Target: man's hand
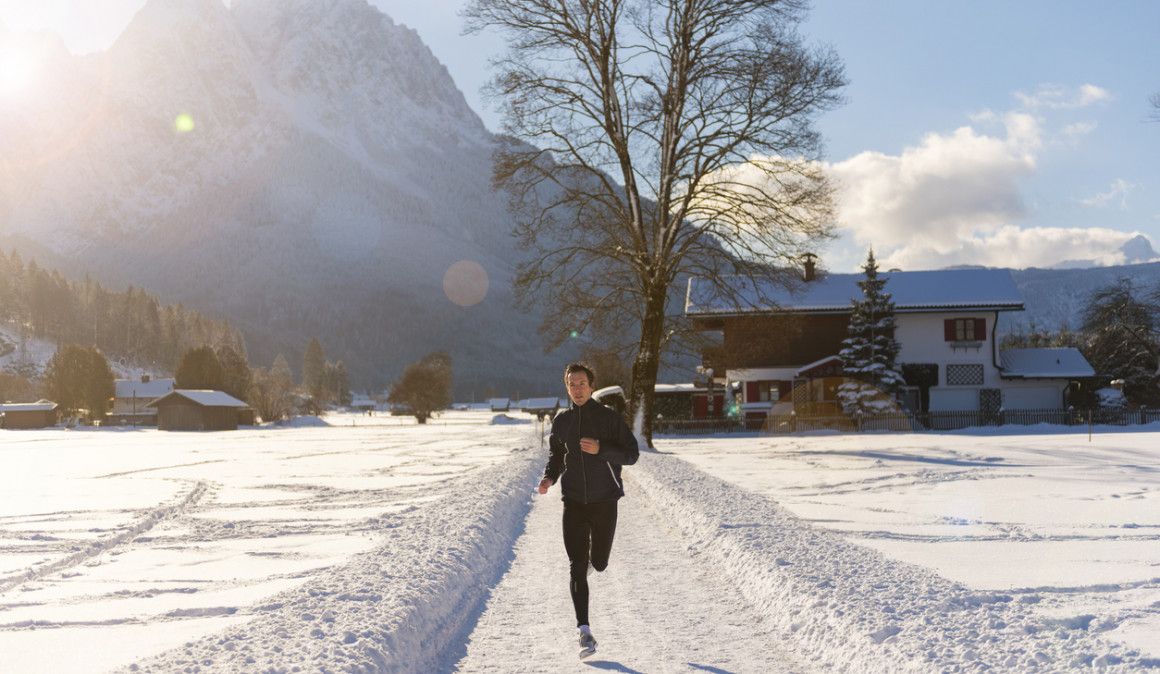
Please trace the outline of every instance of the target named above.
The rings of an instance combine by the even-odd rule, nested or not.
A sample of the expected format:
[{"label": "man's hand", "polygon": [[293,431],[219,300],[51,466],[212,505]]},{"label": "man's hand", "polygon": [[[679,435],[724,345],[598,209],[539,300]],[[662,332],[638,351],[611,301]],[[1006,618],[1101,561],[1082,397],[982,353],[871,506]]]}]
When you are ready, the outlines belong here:
[{"label": "man's hand", "polygon": [[549,489],[555,482],[545,477],[540,482],[537,489],[539,494],[543,495],[547,493]]},{"label": "man's hand", "polygon": [[599,452],[599,440],[592,438],[580,438],[580,448],[583,452],[594,455]]}]

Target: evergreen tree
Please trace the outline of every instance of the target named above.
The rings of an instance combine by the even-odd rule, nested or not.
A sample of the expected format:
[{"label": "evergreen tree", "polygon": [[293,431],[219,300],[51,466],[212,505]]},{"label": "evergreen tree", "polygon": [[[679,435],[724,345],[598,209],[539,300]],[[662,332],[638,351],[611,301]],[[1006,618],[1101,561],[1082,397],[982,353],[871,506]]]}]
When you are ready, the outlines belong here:
[{"label": "evergreen tree", "polygon": [[444,409],[451,404],[452,364],[450,356],[444,352],[437,352],[428,355],[418,362],[407,366],[400,380],[394,384],[388,397],[389,402],[403,407],[407,413],[415,417],[419,424],[424,424],[436,411]]},{"label": "evergreen tree", "polygon": [[209,389],[218,390],[223,387],[224,380],[222,366],[213,348],[208,346],[204,346],[187,350],[183,355],[175,373],[176,388],[183,389]]},{"label": "evergreen tree", "polygon": [[349,375],[342,360],[335,364],[327,363],[325,378],[325,397],[327,402],[331,402],[341,405],[349,405],[352,400],[349,383]]},{"label": "evergreen tree", "polygon": [[71,344],[61,346],[48,363],[45,378],[50,398],[55,402],[69,415],[85,410],[90,421],[103,420],[115,391],[114,376],[104,355],[94,347],[87,348]]},{"label": "evergreen tree", "polygon": [[247,400],[252,382],[251,370],[244,356],[228,344],[217,349],[217,356],[222,372],[221,390],[240,400]]},{"label": "evergreen tree", "polygon": [[302,385],[312,397],[319,401],[323,400],[325,393],[325,380],[327,361],[322,346],[317,338],[311,338],[304,355],[302,377]]},{"label": "evergreen tree", "polygon": [[844,413],[852,415],[860,412],[866,416],[896,410],[894,395],[905,382],[895,362],[901,346],[894,338],[895,325],[894,304],[889,293],[883,291],[887,280],[878,276],[878,268],[872,249],[863,268],[865,278],[857,283],[864,297],[852,301],[848,335],[839,354],[843,364],[843,374],[847,380],[839,387],[838,393]]}]

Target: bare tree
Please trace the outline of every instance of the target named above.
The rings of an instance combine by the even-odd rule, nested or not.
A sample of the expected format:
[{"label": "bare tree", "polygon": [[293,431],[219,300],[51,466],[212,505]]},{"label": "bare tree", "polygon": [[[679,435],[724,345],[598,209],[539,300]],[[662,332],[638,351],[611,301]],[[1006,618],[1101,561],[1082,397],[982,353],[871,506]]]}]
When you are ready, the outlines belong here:
[{"label": "bare tree", "polygon": [[530,254],[515,280],[520,300],[549,307],[543,330],[551,348],[584,331],[631,334],[639,330],[633,362],[630,405],[651,442],[653,391],[662,353],[673,327],[667,306],[674,286],[690,277],[708,279],[727,294],[736,286],[735,273],[754,286],[774,267],[832,234],[830,188],[819,165],[820,139],[811,122],[817,114],[840,103],[839,91],[845,84],[841,62],[831,50],[806,47],[794,29],[805,16],[806,0],[471,0],[464,12],[469,32],[496,27],[507,36],[509,52],[493,64],[497,72],[490,89],[504,103],[505,130],[511,137],[496,155],[495,182],[511,194],[517,237]]}]

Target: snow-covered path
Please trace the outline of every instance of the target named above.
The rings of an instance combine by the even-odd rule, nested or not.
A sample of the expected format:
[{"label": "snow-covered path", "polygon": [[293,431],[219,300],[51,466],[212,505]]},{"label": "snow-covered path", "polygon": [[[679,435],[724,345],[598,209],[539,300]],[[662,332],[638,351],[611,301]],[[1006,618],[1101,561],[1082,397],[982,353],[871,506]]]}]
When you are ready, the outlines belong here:
[{"label": "snow-covered path", "polygon": [[568,566],[560,531],[562,507],[557,488],[537,500],[528,518],[526,531],[516,544],[514,561],[508,573],[493,591],[486,608],[470,638],[466,657],[456,666],[459,672],[565,672],[569,671],[660,672],[800,672],[793,655],[778,648],[782,640],[704,558],[691,554],[678,533],[626,472],[627,498],[620,501],[617,534],[608,571],[590,576],[592,625],[600,646],[597,655],[578,661],[573,612],[568,594]]}]

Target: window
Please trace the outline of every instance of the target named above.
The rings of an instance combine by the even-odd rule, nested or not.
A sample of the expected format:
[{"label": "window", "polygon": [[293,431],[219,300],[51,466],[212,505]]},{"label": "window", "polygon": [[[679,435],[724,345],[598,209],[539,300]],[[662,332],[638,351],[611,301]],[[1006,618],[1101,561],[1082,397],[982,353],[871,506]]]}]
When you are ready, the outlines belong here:
[{"label": "window", "polygon": [[946,367],[947,386],[965,385],[982,385],[984,382],[984,368],[982,364],[948,364]]},{"label": "window", "polygon": [[747,383],[746,402],[775,402],[780,400],[788,391],[788,385],[783,382],[774,380],[770,381],[756,381]]},{"label": "window", "polygon": [[944,340],[950,342],[978,342],[986,340],[986,319],[977,318],[944,319]]}]

